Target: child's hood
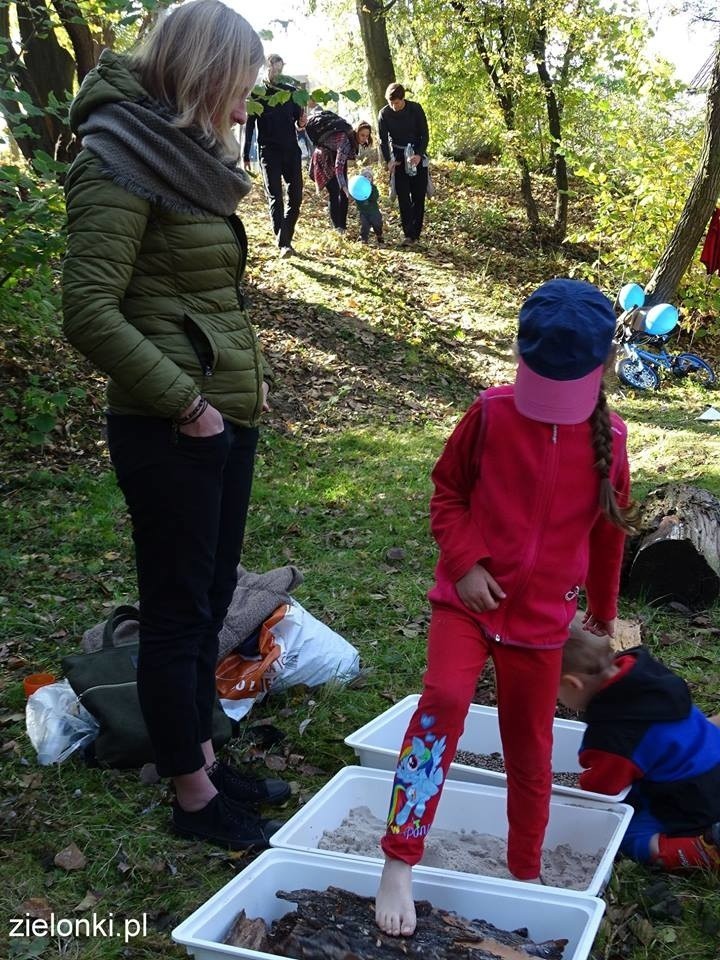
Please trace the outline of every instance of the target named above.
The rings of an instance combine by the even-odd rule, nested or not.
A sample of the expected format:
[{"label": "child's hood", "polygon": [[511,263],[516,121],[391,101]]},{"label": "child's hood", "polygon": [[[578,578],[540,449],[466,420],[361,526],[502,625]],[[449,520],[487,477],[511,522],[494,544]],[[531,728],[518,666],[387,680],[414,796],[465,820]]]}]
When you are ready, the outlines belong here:
[{"label": "child's hood", "polygon": [[652,657],[645,648],[641,647],[622,655],[632,657],[635,661],[634,665],[615,682],[611,682],[597,693],[588,706],[583,717],[586,723],[616,721],[670,722],[687,718],[692,708],[692,697],[685,681]]}]

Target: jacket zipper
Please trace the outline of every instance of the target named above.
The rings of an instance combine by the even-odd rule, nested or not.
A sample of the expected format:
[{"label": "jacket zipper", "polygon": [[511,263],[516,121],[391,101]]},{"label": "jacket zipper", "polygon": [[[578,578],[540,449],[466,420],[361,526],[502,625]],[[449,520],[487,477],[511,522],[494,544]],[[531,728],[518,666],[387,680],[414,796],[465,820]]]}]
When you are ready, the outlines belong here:
[{"label": "jacket zipper", "polygon": [[[543,472],[547,478],[542,488],[533,523],[532,537],[526,560],[521,569],[522,578],[513,589],[513,596],[520,596],[525,589],[535,567],[539,550],[547,520],[549,503],[554,489],[558,463],[557,444],[558,430],[557,425],[553,424],[552,429],[550,443],[543,466]],[[502,643],[512,606],[510,601],[505,609],[502,621],[501,632],[494,635],[494,642]]]},{"label": "jacket zipper", "polygon": [[[245,313],[244,299],[240,296],[239,287],[241,276],[241,270],[244,270],[247,253],[243,248],[238,234],[233,226],[232,220],[229,216],[226,221],[241,254],[236,268],[235,279],[235,288],[236,296],[240,310]],[[259,361],[259,349],[255,343],[253,350],[253,354],[257,380],[260,390],[260,394],[254,410],[253,421],[257,420],[260,414],[262,406],[262,384],[264,379],[262,367]]]},{"label": "jacket zipper", "polygon": [[[206,379],[213,376],[214,370],[212,348],[208,336],[199,324],[191,317],[187,313],[184,316],[184,329],[200,365],[203,379],[200,392],[204,392]],[[201,337],[207,346],[207,351],[202,349],[203,345],[199,342]]]}]

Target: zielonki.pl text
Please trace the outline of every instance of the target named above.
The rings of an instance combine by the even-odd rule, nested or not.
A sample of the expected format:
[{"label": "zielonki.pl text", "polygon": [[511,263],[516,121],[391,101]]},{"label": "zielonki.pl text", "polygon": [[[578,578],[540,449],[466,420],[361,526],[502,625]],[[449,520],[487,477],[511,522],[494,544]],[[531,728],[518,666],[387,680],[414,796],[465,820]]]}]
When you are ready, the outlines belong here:
[{"label": "zielonki.pl text", "polygon": [[86,918],[76,917],[72,918],[58,917],[52,911],[48,917],[33,917],[28,914],[22,917],[10,918],[9,923],[9,938],[21,938],[26,939],[46,937],[73,938],[118,938],[127,944],[130,939],[147,936],[147,914],[142,914],[140,918],[116,918],[112,912],[104,916],[94,914]]}]

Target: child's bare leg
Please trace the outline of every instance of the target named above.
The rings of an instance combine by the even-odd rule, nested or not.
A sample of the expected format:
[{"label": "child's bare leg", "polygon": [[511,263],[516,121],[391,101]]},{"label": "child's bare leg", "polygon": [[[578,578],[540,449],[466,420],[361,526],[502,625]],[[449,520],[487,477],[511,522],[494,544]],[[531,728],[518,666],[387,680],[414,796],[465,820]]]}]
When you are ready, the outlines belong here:
[{"label": "child's bare leg", "polygon": [[720,727],[720,713],[715,715],[708,718],[710,722],[716,726]]},{"label": "child's bare leg", "polygon": [[386,857],[379,888],[376,898],[376,923],[383,932],[392,936],[409,936],[414,933],[416,925],[416,913],[412,893],[412,867],[403,861]]}]

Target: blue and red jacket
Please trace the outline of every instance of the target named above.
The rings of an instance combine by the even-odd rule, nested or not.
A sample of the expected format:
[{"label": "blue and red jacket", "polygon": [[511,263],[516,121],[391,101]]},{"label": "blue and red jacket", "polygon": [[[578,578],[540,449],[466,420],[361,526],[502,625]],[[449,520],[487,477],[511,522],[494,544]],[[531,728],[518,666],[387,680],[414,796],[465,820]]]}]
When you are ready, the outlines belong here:
[{"label": "blue and red jacket", "polygon": [[665,834],[680,836],[697,834],[720,819],[720,731],[693,703],[686,683],[641,647],[620,655],[615,662],[621,670],[593,697],[583,717],[588,726],[580,748],[579,762],[585,769],[580,778],[581,788],[612,795],[633,784],[628,800],[639,808],[648,809],[664,826]]},{"label": "blue and red jacket", "polygon": [[[550,425],[524,417],[515,409],[513,385],[490,388],[480,395],[451,434],[431,476],[436,489],[430,503],[431,530],[440,548],[435,585],[429,594],[430,601],[461,609],[477,620],[487,635],[500,643],[546,649],[562,647],[567,639],[567,628],[575,613],[579,589],[585,586],[589,611],[602,621],[616,617],[619,579],[625,536],[599,509],[599,482],[589,420],[577,425]],[[485,566],[507,595],[496,610],[478,614],[468,611],[456,593],[455,584],[478,562]],[[629,472],[626,449],[626,426],[614,412],[611,416],[613,447],[611,478],[620,506],[629,501]]]}]

